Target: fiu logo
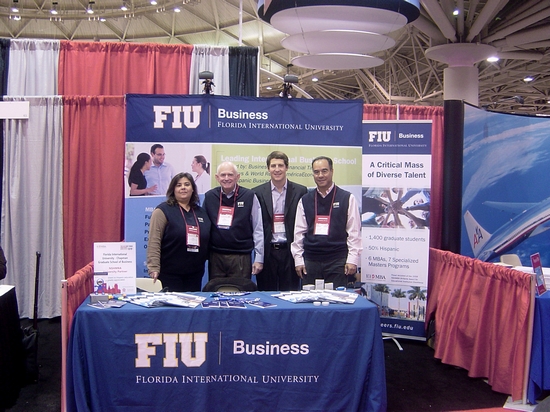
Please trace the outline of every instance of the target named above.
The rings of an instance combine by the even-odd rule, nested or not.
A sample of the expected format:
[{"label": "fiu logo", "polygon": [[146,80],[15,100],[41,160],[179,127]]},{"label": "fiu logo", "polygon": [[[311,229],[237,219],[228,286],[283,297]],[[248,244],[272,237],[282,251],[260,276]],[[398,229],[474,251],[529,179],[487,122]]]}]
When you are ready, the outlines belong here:
[{"label": "fiu logo", "polygon": [[171,128],[175,129],[182,128],[184,124],[186,128],[193,129],[197,128],[200,124],[200,115],[202,109],[200,105],[192,106],[159,106],[153,105],[154,119],[155,117],[153,128],[164,128],[165,121],[168,121],[168,114],[172,114]]},{"label": "fiu logo", "polygon": [[474,249],[483,239],[483,235],[481,230],[479,226],[476,226],[475,231],[475,232],[473,235],[473,241]]},{"label": "fiu logo", "polygon": [[[206,344],[208,341],[208,333],[163,333],[141,334],[135,334],[135,342],[137,346],[137,356],[135,360],[135,368],[150,368],[150,357],[155,357],[157,354],[157,347],[163,346],[164,350],[163,367],[178,367],[180,359],[185,366],[190,368],[199,367],[206,361]],[[180,358],[177,357],[177,349],[179,345],[180,351]]]},{"label": "fiu logo", "polygon": [[391,141],[391,137],[392,133],[391,131],[369,131],[369,142],[380,142],[378,143],[386,142],[386,143]]}]

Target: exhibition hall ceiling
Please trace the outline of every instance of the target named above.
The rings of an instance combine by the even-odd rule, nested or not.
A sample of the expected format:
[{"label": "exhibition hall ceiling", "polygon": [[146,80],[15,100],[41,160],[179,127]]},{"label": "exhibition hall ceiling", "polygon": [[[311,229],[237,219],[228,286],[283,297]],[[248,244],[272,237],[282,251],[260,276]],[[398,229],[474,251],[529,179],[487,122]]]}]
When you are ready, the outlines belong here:
[{"label": "exhibition hall ceiling", "polygon": [[[152,42],[172,44],[239,46],[258,46],[261,53],[260,97],[276,96],[281,92],[285,73],[298,76],[300,82],[292,89],[295,97],[330,99],[362,99],[368,104],[443,105],[444,89],[443,71],[449,65],[426,57],[426,49],[452,43],[486,44],[495,47],[500,58],[497,62],[480,61],[475,63],[479,73],[479,105],[492,110],[521,113],[550,115],[550,0],[421,0],[420,18],[391,34],[396,44],[387,50],[373,54],[383,60],[383,65],[368,69],[336,70],[309,69],[288,65],[292,59],[300,54],[281,47],[281,41],[286,35],[258,18],[256,0],[158,0],[155,6],[149,0],[0,0],[0,37],[129,42]],[[128,10],[120,10],[124,2]],[[53,7],[58,14],[50,14]],[[19,11],[11,11],[14,5]],[[94,14],[86,12],[90,7]],[[524,81],[529,75],[532,81]]]}]

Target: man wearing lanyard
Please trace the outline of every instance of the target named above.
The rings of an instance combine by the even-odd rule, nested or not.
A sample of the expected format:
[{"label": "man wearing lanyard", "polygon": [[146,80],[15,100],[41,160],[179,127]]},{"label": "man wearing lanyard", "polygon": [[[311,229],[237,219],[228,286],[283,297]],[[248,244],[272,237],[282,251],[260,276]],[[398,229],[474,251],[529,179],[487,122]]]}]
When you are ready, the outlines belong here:
[{"label": "man wearing lanyard", "polygon": [[262,291],[282,291],[299,290],[299,279],[296,275],[294,268],[294,262],[290,250],[290,245],[294,238],[294,226],[298,201],[308,191],[305,186],[289,181],[286,175],[289,165],[289,158],[284,152],[274,151],[268,155],[266,163],[271,179],[267,182],[253,189],[257,196],[261,206],[263,223],[265,251],[264,256],[264,268],[261,274],[257,276],[258,289]]},{"label": "man wearing lanyard", "polygon": [[295,263],[295,271],[302,280],[302,284],[315,284],[315,279],[323,279],[327,283],[333,283],[334,288],[347,285],[347,276],[351,276],[356,274],[362,247],[360,232],[361,223],[357,201],[353,195],[337,186],[333,182],[333,163],[331,158],[320,156],[311,161],[314,179],[317,186],[316,190],[310,191],[299,201],[296,216],[294,240],[291,246],[291,250]]},{"label": "man wearing lanyard", "polygon": [[[259,202],[253,191],[237,185],[240,176],[235,165],[230,162],[224,162],[219,165],[215,177],[221,185],[206,192],[203,205],[212,223],[211,229],[209,262],[208,267],[210,280],[221,277],[245,277],[250,279],[252,275],[257,275],[263,269],[264,242],[261,210]],[[251,254],[254,250],[254,263],[252,263]]]}]

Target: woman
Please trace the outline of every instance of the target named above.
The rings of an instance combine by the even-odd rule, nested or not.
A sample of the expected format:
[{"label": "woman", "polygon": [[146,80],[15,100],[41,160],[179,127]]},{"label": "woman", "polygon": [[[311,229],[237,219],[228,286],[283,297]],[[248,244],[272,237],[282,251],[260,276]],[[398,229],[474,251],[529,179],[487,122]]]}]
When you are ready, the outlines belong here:
[{"label": "woman", "polygon": [[211,223],[204,209],[199,206],[199,198],[194,180],[191,174],[186,172],[178,174],[172,178],[167,191],[167,201],[160,204],[153,212],[151,216],[147,252],[147,264],[149,275],[155,280],[160,279],[164,288],[174,292],[200,291],[208,249]]},{"label": "woman", "polygon": [[152,160],[148,153],[140,153],[137,158],[136,162],[132,166],[129,173],[128,179],[128,183],[130,187],[130,196],[139,196],[146,195],[150,194],[156,190],[156,185],[147,188],[147,183],[146,179],[144,175],[145,171],[149,170],[151,166]]},{"label": "woman", "polygon": [[195,184],[197,185],[198,193],[202,194],[209,190],[211,182],[209,172],[210,174],[210,164],[203,155],[198,155],[194,157],[191,165],[192,171],[197,174],[195,178]]}]

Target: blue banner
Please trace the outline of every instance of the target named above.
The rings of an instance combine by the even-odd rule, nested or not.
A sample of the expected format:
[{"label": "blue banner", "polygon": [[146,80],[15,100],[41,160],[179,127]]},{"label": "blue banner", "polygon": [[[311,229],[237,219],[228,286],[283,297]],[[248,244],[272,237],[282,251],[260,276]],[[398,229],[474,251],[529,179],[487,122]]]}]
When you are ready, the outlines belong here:
[{"label": "blue banner", "polygon": [[[232,161],[237,167],[240,174],[239,185],[252,189],[270,179],[265,160],[270,152],[277,150],[285,152],[289,158],[288,179],[309,187],[314,185],[311,170],[311,160],[317,156],[324,155],[334,158],[335,180],[339,186],[353,193],[359,199],[361,195],[361,184],[362,104],[361,100],[345,101],[331,101],[298,99],[233,97],[209,95],[131,95],[126,96],[127,108],[125,183],[125,240],[136,242],[137,277],[147,276],[147,269],[145,265],[150,216],[155,207],[165,200],[165,190],[152,195],[130,196],[129,171],[141,153],[150,154],[153,144],[162,144],[165,154],[164,163],[166,174],[163,185],[167,186],[170,178],[180,172],[189,172],[195,177],[201,201],[206,190],[218,186],[215,176],[217,166],[224,161]],[[200,172],[196,165],[199,158],[209,169],[198,178]],[[148,188],[153,183],[147,182]],[[145,172],[146,181],[149,175]]]}]

